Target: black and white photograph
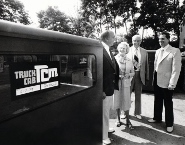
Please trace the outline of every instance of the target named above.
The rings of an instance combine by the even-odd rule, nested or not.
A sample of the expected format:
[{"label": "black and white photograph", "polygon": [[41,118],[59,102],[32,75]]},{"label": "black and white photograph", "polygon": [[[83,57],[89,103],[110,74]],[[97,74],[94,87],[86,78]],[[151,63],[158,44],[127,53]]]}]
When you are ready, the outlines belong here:
[{"label": "black and white photograph", "polygon": [[185,145],[185,0],[0,0],[0,145]]}]

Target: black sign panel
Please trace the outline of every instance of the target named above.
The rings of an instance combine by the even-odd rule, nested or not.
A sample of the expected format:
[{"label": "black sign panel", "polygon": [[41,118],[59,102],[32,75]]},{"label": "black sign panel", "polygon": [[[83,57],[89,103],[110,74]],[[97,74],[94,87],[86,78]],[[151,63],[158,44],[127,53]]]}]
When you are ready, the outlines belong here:
[{"label": "black sign panel", "polygon": [[59,88],[60,86],[60,79],[59,66],[59,62],[57,61],[54,61],[50,62],[37,62],[11,63],[10,66],[10,75],[11,91],[12,99],[14,100],[22,97],[41,92],[46,91],[53,89]]}]

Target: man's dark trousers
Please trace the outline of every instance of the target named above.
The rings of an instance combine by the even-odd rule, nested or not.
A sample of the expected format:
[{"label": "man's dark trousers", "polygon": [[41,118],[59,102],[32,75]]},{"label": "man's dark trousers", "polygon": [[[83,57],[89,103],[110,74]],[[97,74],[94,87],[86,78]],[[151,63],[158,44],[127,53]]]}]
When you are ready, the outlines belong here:
[{"label": "man's dark trousers", "polygon": [[154,117],[153,119],[157,121],[161,121],[162,119],[163,103],[164,100],[165,112],[165,117],[166,127],[170,127],[173,126],[174,119],[173,108],[173,103],[172,98],[173,94],[173,90],[168,90],[168,88],[162,88],[157,85],[157,72],[155,72],[154,77],[154,94],[155,98],[154,103]]}]

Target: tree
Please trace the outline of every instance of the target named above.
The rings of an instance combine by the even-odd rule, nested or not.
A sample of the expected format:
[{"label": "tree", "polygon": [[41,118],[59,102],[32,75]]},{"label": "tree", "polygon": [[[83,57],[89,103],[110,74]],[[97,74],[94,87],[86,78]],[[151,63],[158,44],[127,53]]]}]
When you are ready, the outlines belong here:
[{"label": "tree", "polygon": [[39,20],[40,26],[40,28],[45,28],[49,30],[57,31],[62,32],[71,33],[69,24],[70,20],[69,17],[66,16],[65,13],[64,13],[59,10],[58,11],[58,7],[53,7],[49,6],[46,11],[42,10],[36,14],[38,15],[37,16]]},{"label": "tree", "polygon": [[82,9],[78,9],[78,16],[76,18],[72,17],[70,17],[70,22],[71,20],[70,26],[72,33],[72,34],[80,36],[88,37],[89,38],[95,31],[98,32],[96,21],[93,18],[92,16],[92,18],[87,20],[83,15],[83,11]]},{"label": "tree", "polygon": [[84,35],[85,27],[84,26],[84,22],[85,24],[83,17],[80,15],[79,14],[77,18],[72,17],[68,18],[70,19],[69,25],[70,27],[70,33],[75,35],[82,36]]},{"label": "tree", "polygon": [[[86,19],[86,20],[90,21],[91,18],[94,17],[93,19],[98,22],[96,23],[99,27],[99,30],[102,30],[102,26],[103,24],[106,28],[107,29],[114,28],[115,30],[115,34],[117,28],[126,26],[126,21],[131,18],[132,18],[134,28],[137,29],[136,25],[135,24],[135,14],[137,13],[138,9],[136,6],[137,2],[137,0],[95,0],[91,1],[87,0],[82,0],[82,8],[84,11],[83,15]],[[117,18],[122,18],[122,20],[117,21]]]},{"label": "tree", "polygon": [[168,4],[167,5],[167,1],[162,0],[164,1],[154,0],[153,1],[147,0],[143,0],[141,7],[140,14],[140,15],[136,21],[138,21],[135,23],[139,26],[144,26],[148,28],[152,28],[155,34],[155,38],[157,38],[157,32],[158,32],[162,29],[164,29],[164,26],[167,22],[166,9],[165,9]]},{"label": "tree", "polygon": [[20,23],[27,25],[31,23],[30,20],[28,13],[24,10],[24,5],[20,2],[17,0],[0,0],[0,19],[1,19],[13,22]]},{"label": "tree", "polygon": [[183,10],[183,6],[180,6],[179,1],[180,0],[171,0],[171,8],[170,6],[171,10],[171,14],[170,17],[171,15],[170,19],[172,20],[172,24],[171,22],[170,25],[172,28],[172,29],[177,36],[177,41],[179,41],[180,34],[180,30],[179,27],[181,22],[183,18],[184,13]]},{"label": "tree", "polygon": [[95,0],[91,1],[87,0],[82,0],[82,12],[83,10],[82,14],[83,16],[85,21],[91,23],[93,20],[94,22],[93,21],[94,25],[96,22],[96,26],[100,29],[97,30],[101,32],[102,30],[102,25],[106,24],[105,23],[105,19],[108,19],[107,6],[107,0],[104,1],[100,0]]},{"label": "tree", "polygon": [[180,19],[182,18],[183,12],[182,14],[182,9],[179,5],[179,0],[143,0],[141,3],[140,12],[139,10],[140,15],[136,21],[136,25],[141,27],[141,26],[145,28],[152,28],[154,32],[155,39],[157,39],[157,36],[158,32],[166,30],[169,31],[173,31],[178,35],[179,35],[179,31]]}]

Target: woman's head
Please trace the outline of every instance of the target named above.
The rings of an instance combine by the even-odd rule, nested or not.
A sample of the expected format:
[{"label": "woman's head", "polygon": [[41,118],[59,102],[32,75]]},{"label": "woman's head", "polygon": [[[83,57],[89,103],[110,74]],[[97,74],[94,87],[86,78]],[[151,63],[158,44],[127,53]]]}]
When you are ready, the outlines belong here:
[{"label": "woman's head", "polygon": [[117,49],[120,55],[121,54],[127,54],[129,51],[129,44],[126,42],[121,42],[117,47]]}]

